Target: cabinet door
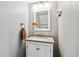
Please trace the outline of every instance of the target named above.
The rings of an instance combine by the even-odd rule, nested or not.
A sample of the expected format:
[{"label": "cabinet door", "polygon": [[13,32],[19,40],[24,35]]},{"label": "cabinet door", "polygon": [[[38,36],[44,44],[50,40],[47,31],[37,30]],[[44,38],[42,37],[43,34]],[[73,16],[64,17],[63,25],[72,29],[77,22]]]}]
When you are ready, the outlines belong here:
[{"label": "cabinet door", "polygon": [[26,56],[29,57],[36,57],[37,55],[36,50],[36,46],[33,44],[26,44]]},{"label": "cabinet door", "polygon": [[31,57],[50,57],[54,55],[52,55],[53,53],[53,49],[52,51],[53,47],[52,49],[53,45],[52,44],[52,48],[50,44],[40,43],[32,42],[28,42],[30,43],[26,43],[26,56]]},{"label": "cabinet door", "polygon": [[37,50],[37,56],[40,57],[50,57],[51,56],[50,53],[51,47],[47,45],[37,45],[36,49],[39,48],[39,50]]}]

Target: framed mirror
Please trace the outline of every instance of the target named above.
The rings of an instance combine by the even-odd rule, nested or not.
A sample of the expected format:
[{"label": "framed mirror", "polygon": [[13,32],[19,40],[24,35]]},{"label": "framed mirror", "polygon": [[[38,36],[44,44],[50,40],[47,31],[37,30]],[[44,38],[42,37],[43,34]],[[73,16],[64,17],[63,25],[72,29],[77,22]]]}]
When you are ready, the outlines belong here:
[{"label": "framed mirror", "polygon": [[38,10],[34,11],[34,22],[38,23],[37,24],[37,26],[34,26],[34,30],[37,31],[50,31],[50,9],[40,9],[42,10]]}]

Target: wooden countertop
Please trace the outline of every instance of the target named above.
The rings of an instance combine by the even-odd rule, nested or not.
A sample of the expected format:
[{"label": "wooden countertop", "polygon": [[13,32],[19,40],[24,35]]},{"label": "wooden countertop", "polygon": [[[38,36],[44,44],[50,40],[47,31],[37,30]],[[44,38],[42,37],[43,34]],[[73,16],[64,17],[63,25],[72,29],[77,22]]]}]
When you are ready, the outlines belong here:
[{"label": "wooden countertop", "polygon": [[26,38],[26,41],[30,41],[39,42],[50,43],[54,43],[54,38],[52,37],[48,37],[36,36],[32,36],[28,38]]}]

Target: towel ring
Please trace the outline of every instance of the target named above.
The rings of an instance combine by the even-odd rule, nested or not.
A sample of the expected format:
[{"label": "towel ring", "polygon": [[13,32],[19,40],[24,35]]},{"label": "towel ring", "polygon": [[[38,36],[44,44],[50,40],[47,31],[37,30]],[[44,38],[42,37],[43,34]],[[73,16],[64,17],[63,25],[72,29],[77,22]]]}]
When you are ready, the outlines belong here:
[{"label": "towel ring", "polygon": [[20,27],[25,27],[25,24],[23,23],[19,24],[22,26]]}]

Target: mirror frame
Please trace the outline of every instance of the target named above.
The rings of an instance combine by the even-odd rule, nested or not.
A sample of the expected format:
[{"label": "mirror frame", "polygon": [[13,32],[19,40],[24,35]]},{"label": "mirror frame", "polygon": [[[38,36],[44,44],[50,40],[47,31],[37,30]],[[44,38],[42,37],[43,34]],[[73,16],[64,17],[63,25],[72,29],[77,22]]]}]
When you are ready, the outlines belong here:
[{"label": "mirror frame", "polygon": [[36,13],[39,12],[44,11],[48,11],[48,28],[47,29],[34,27],[34,31],[50,31],[50,8],[45,9],[44,7],[44,9],[36,10],[34,12],[34,22],[36,22]]}]

